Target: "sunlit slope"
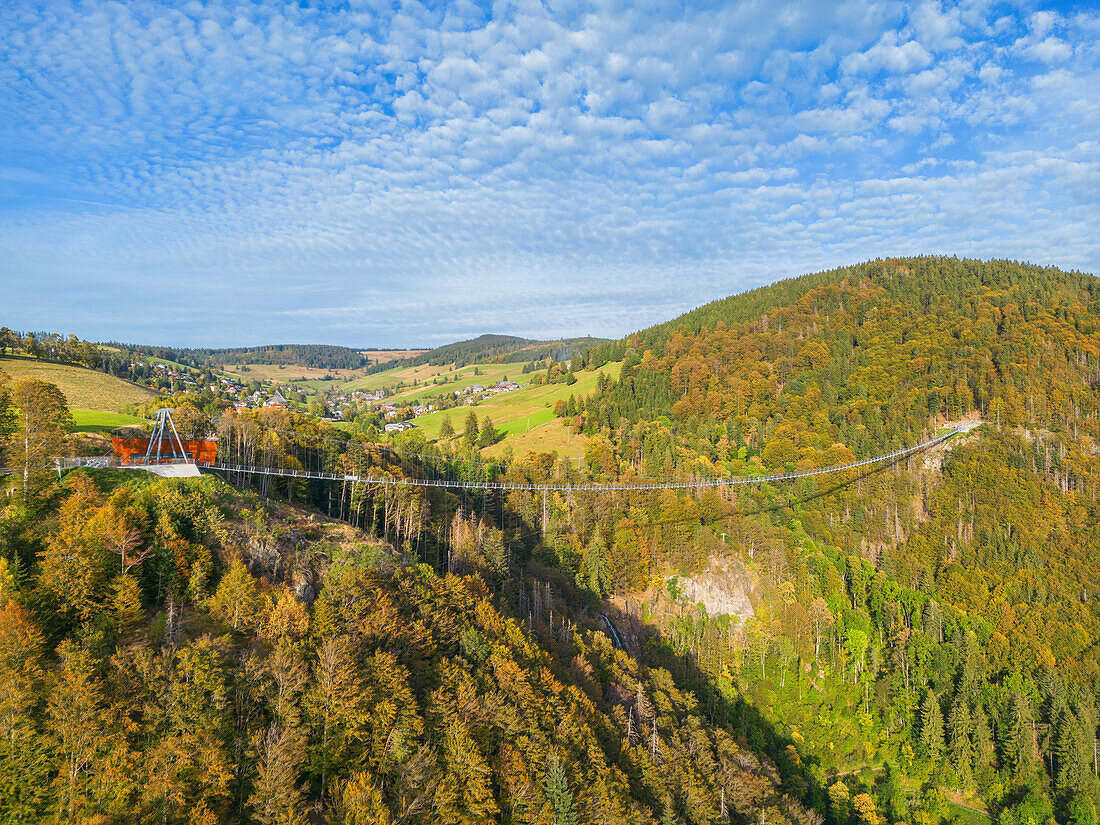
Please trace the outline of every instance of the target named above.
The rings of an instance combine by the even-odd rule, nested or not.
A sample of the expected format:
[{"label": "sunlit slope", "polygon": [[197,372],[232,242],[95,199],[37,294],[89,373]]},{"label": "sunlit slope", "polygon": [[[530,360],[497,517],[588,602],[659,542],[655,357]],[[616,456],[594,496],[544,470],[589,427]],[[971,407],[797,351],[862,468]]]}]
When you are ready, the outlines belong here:
[{"label": "sunlit slope", "polygon": [[480,421],[489,416],[497,429],[510,436],[526,433],[554,420],[553,406],[559,400],[569,399],[570,394],[579,399],[593,392],[596,388],[599,372],[615,379],[621,368],[621,363],[609,363],[597,370],[589,370],[576,372],[577,381],[574,385],[556,384],[533,386],[495,396],[471,407],[465,406],[449,410],[436,412],[416,419],[415,424],[430,438],[438,437],[443,418],[448,415],[456,432],[461,432],[470,409],[474,409]]},{"label": "sunlit slope", "polygon": [[0,369],[14,380],[36,379],[50,382],[57,385],[65,395],[71,409],[121,413],[127,405],[146,402],[157,395],[152,391],[112,376],[89,369],[73,365],[49,363],[21,357],[0,357]]}]

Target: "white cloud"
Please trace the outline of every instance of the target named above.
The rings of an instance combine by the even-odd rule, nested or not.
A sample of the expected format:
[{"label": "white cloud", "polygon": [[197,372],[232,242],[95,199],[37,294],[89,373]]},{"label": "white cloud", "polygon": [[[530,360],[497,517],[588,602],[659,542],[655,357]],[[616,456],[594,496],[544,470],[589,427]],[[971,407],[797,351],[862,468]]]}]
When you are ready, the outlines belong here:
[{"label": "white cloud", "polygon": [[865,73],[872,74],[883,72],[902,74],[926,67],[932,62],[932,56],[924,46],[914,40],[898,43],[898,32],[886,32],[875,45],[865,51],[849,55],[841,63],[842,69],[848,73]]},{"label": "white cloud", "polygon": [[1050,63],[1067,60],[1072,56],[1073,50],[1068,44],[1056,37],[1046,37],[1040,41],[1027,45],[1022,52],[1031,59],[1046,63]]},{"label": "white cloud", "polygon": [[229,343],[295,339],[372,345],[435,342],[486,329],[534,334],[621,333],[762,280],[879,255],[931,251],[1022,257],[1096,270],[1100,261],[1094,136],[1100,124],[1095,88],[1097,15],[990,18],[987,6],[897,5],[732,2],[718,9],[667,14],[601,5],[579,12],[530,6],[370,9],[330,12],[279,3],[175,5],[146,0],[121,5],[77,0],[6,5],[0,12],[0,130],[0,304],[9,308],[8,326],[57,327],[106,338]]}]

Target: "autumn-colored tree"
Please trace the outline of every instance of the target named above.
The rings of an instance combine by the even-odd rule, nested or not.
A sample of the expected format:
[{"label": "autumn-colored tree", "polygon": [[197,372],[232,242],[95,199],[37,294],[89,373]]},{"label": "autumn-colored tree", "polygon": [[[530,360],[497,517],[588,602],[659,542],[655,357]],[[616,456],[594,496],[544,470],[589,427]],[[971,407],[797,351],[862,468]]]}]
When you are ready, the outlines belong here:
[{"label": "autumn-colored tree", "polygon": [[50,697],[48,709],[49,728],[56,744],[57,821],[75,822],[81,820],[91,804],[91,766],[102,746],[103,718],[103,697],[94,675],[94,666],[87,654],[66,641],[57,649],[62,665],[60,678]]},{"label": "autumn-colored tree", "polygon": [[96,516],[101,503],[98,491],[87,476],[80,474],[73,477],[69,494],[64,498],[58,516],[58,529],[50,536],[41,559],[40,586],[51,595],[71,618],[82,622],[90,619],[106,595],[111,566],[102,542],[103,538],[96,526]]},{"label": "autumn-colored tree", "polygon": [[820,656],[820,646],[822,638],[833,626],[835,619],[827,604],[823,598],[817,596],[811,604],[809,609],[810,619],[813,625],[814,639],[814,655],[816,659]]},{"label": "autumn-colored tree", "polygon": [[332,765],[342,763],[350,743],[357,739],[367,722],[369,710],[362,701],[362,678],[354,659],[350,642],[346,636],[323,638],[318,651],[312,686],[306,699],[318,741],[310,753],[319,774],[321,796],[325,795]]},{"label": "autumn-colored tree", "polygon": [[828,796],[835,821],[840,822],[844,822],[848,817],[850,810],[850,796],[848,786],[842,781],[838,780],[828,788]]},{"label": "autumn-colored tree", "polygon": [[211,601],[211,610],[234,630],[249,628],[261,621],[269,604],[257,582],[248,572],[242,560],[238,557],[231,560],[229,569],[219,584]]},{"label": "autumn-colored tree", "polygon": [[50,768],[45,740],[38,733],[35,720],[35,711],[42,693],[45,675],[41,663],[43,639],[26,611],[13,599],[0,596],[0,809],[12,822],[30,821],[44,809]]},{"label": "autumn-colored tree", "polygon": [[14,465],[22,468],[23,492],[25,496],[37,490],[49,475],[53,458],[62,454],[64,440],[74,425],[66,397],[55,384],[35,379],[15,382],[11,394],[12,403],[18,408],[17,429],[11,441],[10,451]]},{"label": "autumn-colored tree", "polygon": [[375,779],[369,771],[358,770],[351,773],[340,789],[336,821],[343,825],[358,825],[369,822],[378,825],[391,825],[393,818]]},{"label": "autumn-colored tree", "polygon": [[862,793],[856,795],[852,800],[852,808],[853,812],[860,822],[866,825],[879,825],[880,818],[876,810],[874,799],[868,793]]},{"label": "autumn-colored tree", "polygon": [[256,821],[264,825],[299,825],[306,821],[302,806],[298,767],[303,757],[298,736],[275,723],[268,730],[264,738],[258,771],[250,801]]}]

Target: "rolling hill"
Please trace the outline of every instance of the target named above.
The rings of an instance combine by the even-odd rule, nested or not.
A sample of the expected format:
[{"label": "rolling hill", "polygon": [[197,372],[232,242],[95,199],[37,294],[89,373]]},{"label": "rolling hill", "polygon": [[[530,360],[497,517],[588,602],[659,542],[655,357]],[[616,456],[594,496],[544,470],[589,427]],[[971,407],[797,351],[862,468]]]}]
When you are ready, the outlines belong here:
[{"label": "rolling hill", "polygon": [[65,395],[72,409],[81,410],[121,413],[127,405],[143,403],[157,396],[153,391],[107,374],[75,365],[51,363],[22,357],[0,357],[0,371],[7,373],[13,380],[36,379],[55,383]]}]

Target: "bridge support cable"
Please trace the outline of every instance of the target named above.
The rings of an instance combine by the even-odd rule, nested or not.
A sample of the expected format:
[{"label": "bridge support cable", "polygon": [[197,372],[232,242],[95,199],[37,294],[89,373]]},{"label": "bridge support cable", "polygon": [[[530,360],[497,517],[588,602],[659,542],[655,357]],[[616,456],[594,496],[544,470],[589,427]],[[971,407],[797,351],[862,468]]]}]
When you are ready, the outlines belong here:
[{"label": "bridge support cable", "polygon": [[[49,467],[59,470],[77,467],[101,469],[121,466],[136,469],[167,464],[184,464],[224,473],[240,481],[260,476],[269,481],[275,478],[340,482],[353,487],[374,485],[411,488],[440,488],[474,491],[484,494],[490,492],[578,492],[605,493],[714,489],[788,481],[834,474],[895,460],[933,447],[979,426],[981,422],[963,424],[943,434],[915,445],[845,464],[777,474],[682,479],[638,478],[607,482],[559,481],[506,481],[493,478],[502,465],[483,462],[465,462],[440,456],[414,456],[382,446],[350,442],[345,446],[357,448],[359,455],[351,456],[347,453],[332,456],[341,467],[318,469],[327,462],[320,460],[314,465],[296,460],[299,467],[269,466],[255,462],[259,457],[254,447],[237,451],[238,459],[248,457],[251,461],[232,461],[196,462],[186,455],[169,413],[157,418],[162,437],[167,434],[173,454],[161,456],[161,438],[155,455],[148,453],[144,464],[131,459],[124,464],[110,456],[59,458]],[[405,475],[391,475],[386,472],[386,456],[402,456],[396,463]],[[478,465],[480,478],[474,478],[474,464]],[[422,477],[411,476],[414,470],[424,473]],[[169,435],[164,423],[173,430]]]},{"label": "bridge support cable", "polygon": [[845,464],[786,473],[755,476],[737,476],[682,480],[660,480],[641,478],[635,480],[611,482],[567,482],[553,483],[517,482],[444,478],[421,478],[366,474],[356,474],[237,465],[218,463],[206,466],[212,469],[233,473],[268,475],[273,476],[407,487],[446,488],[484,491],[525,492],[614,492],[708,489],[788,481],[817,476],[828,475],[895,460],[932,447],[970,429],[961,427],[919,444]]}]

